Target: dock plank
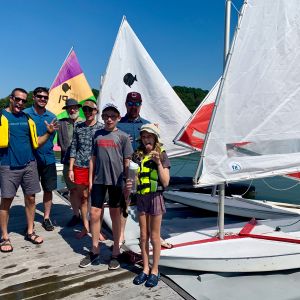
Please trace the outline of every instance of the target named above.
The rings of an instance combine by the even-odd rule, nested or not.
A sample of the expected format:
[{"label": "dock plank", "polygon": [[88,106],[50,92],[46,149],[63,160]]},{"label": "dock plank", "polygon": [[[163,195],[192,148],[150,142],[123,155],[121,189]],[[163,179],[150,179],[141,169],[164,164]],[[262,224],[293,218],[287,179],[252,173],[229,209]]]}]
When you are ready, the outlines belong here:
[{"label": "dock plank", "polygon": [[43,218],[42,193],[36,194],[37,211],[36,209],[35,226],[36,232],[44,238],[44,244],[36,245],[24,240],[24,231],[26,227],[26,221],[24,207],[24,198],[20,189],[13,202],[10,213],[9,230],[9,235],[14,248],[13,253],[0,253],[0,299],[69,299],[90,299],[100,297],[104,299],[176,299],[183,298],[162,281],[154,289],[148,289],[143,286],[136,286],[131,283],[135,275],[132,266],[125,264],[118,270],[110,271],[106,267],[110,259],[112,241],[108,240],[101,243],[101,256],[99,264],[84,269],[78,267],[79,262],[86,254],[92,241],[88,236],[80,240],[75,238],[76,231],[80,230],[80,226],[69,228],[65,226],[72,215],[70,207],[66,201],[55,192],[54,196],[51,217],[56,229],[51,232],[45,231],[41,225]]}]

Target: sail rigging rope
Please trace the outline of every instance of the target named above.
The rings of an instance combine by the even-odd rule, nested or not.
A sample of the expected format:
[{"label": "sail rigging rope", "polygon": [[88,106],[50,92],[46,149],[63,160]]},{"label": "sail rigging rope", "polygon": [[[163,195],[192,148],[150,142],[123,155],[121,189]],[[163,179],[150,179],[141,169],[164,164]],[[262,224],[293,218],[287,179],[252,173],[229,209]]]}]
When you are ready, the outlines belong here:
[{"label": "sail rigging rope", "polygon": [[265,179],[262,179],[262,180],[265,184],[268,187],[273,190],[278,191],[285,191],[295,188],[296,186],[300,184],[300,182],[299,181],[295,182],[297,183],[289,187],[285,188],[277,188],[273,186],[268,183],[267,183]]}]

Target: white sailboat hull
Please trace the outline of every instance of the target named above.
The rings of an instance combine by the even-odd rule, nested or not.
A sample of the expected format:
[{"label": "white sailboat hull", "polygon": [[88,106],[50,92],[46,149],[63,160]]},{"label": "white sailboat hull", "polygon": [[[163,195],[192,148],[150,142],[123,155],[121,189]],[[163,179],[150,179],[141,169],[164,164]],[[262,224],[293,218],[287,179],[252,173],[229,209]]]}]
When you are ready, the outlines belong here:
[{"label": "white sailboat hull", "polygon": [[[191,270],[214,272],[260,272],[286,270],[300,268],[300,244],[292,242],[269,240],[257,238],[245,237],[240,237],[235,235],[242,229],[244,224],[238,224],[233,228],[225,231],[233,235],[234,239],[230,239],[227,235],[224,240],[219,240],[214,238],[215,230],[203,230],[181,234],[167,240],[175,246],[171,249],[165,249],[161,251],[160,265],[170,267]],[[273,227],[263,225],[259,225],[254,228],[254,234],[268,238],[277,237],[284,239],[290,238],[296,241],[300,236],[300,232],[290,233],[276,232]],[[295,219],[280,220],[277,224],[284,223],[290,223],[286,220],[293,222]],[[277,221],[274,221],[275,226]]]},{"label": "white sailboat hull", "polygon": [[[267,201],[260,201],[249,199],[244,198],[237,196],[232,197],[225,197],[225,214],[234,215],[244,217],[262,219],[270,219],[292,217],[300,215],[300,207],[295,205],[294,208],[286,208],[280,207],[275,204]],[[164,197],[169,200],[190,206],[199,208],[215,212],[218,212],[218,196],[211,196],[210,194],[198,193],[175,191],[164,191]]]}]

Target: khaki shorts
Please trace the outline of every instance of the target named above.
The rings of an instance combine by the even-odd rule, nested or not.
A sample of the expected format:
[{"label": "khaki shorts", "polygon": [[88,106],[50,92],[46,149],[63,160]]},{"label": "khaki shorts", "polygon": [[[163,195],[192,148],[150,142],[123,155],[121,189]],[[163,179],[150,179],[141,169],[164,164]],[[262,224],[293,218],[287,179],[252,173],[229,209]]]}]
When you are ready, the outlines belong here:
[{"label": "khaki shorts", "polygon": [[23,168],[10,169],[10,166],[0,166],[0,175],[1,197],[4,198],[13,198],[16,194],[19,187],[21,185],[24,195],[32,195],[37,193],[41,191],[36,161],[31,161],[28,165]]}]

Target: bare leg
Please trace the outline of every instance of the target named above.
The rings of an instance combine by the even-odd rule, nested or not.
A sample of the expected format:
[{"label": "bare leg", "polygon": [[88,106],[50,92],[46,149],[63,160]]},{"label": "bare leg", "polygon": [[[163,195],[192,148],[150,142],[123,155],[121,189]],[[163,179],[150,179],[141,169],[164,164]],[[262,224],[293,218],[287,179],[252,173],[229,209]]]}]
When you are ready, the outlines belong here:
[{"label": "bare leg", "polygon": [[[27,221],[27,232],[28,234],[32,234],[34,230],[33,226],[35,214],[35,194],[31,195],[25,195],[25,209]],[[43,238],[42,237],[38,237],[36,240],[36,242],[42,242],[43,240]]]},{"label": "bare leg", "polygon": [[162,215],[158,215],[156,216],[150,216],[150,237],[153,248],[153,262],[152,266],[151,273],[157,275],[158,273],[158,267],[160,256],[161,247],[160,232],[161,227]]},{"label": "bare leg", "polygon": [[99,248],[99,236],[101,227],[100,223],[100,219],[101,213],[103,209],[91,206],[90,217],[90,226],[92,237],[92,250],[91,250],[94,254],[98,254],[100,249]]},{"label": "bare leg", "polygon": [[[105,235],[100,231],[99,240],[101,241],[105,241],[107,239]],[[100,218],[101,228],[102,226],[103,218],[104,210],[105,209],[102,209]]]},{"label": "bare leg", "polygon": [[81,204],[80,206],[83,225],[84,226],[82,230],[77,236],[79,239],[83,237],[88,234],[89,230],[88,209],[88,189],[86,186],[82,185],[78,185],[76,189],[77,189],[78,197],[79,198],[81,199]]},{"label": "bare leg", "polygon": [[121,225],[120,212],[120,208],[109,208],[111,220],[112,220],[112,229],[114,245],[113,246],[112,256],[118,256],[120,253],[120,248],[119,244],[120,236]]},{"label": "bare leg", "polygon": [[50,214],[52,205],[53,194],[52,191],[44,191],[43,197],[44,211],[44,219],[48,219],[50,218]]},{"label": "bare leg", "polygon": [[121,225],[120,238],[119,243],[122,244],[125,239],[125,230],[127,218],[124,218],[122,214],[121,215],[121,221],[120,219],[121,224],[119,225]]},{"label": "bare leg", "polygon": [[[13,198],[3,198],[1,199],[0,210],[0,225],[3,239],[8,239],[8,227],[9,215],[9,211]],[[11,247],[12,246],[2,246],[3,251],[8,251]]]},{"label": "bare leg", "polygon": [[76,188],[72,188],[74,189],[70,189],[70,193],[69,200],[71,204],[73,212],[74,215],[79,216],[79,202],[77,192],[76,193]]},{"label": "bare leg", "polygon": [[145,215],[144,213],[140,213],[139,215],[140,235],[140,245],[143,262],[143,271],[145,274],[149,274],[150,270],[149,263],[149,234],[148,227],[149,216]]}]

